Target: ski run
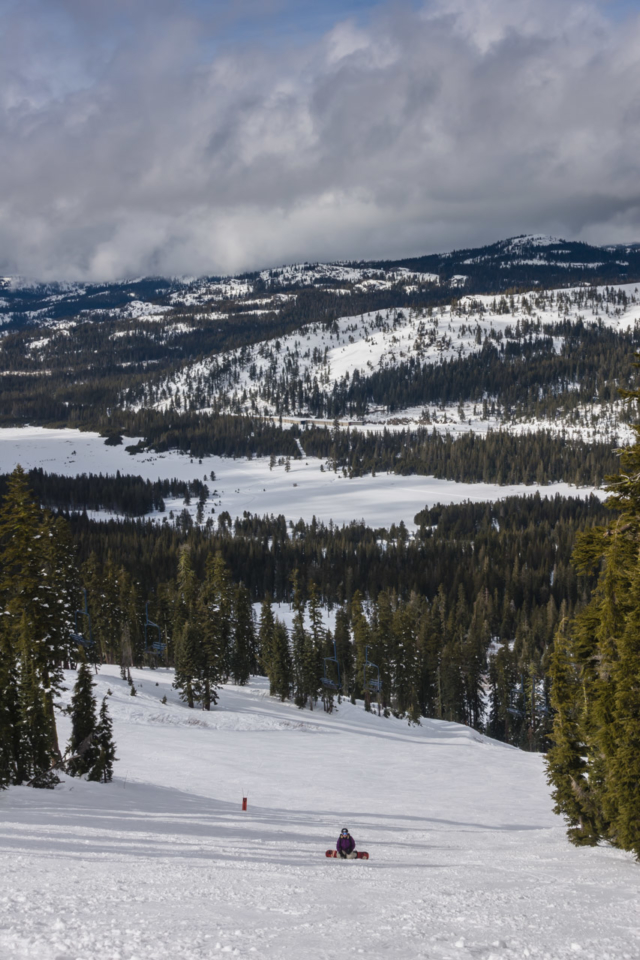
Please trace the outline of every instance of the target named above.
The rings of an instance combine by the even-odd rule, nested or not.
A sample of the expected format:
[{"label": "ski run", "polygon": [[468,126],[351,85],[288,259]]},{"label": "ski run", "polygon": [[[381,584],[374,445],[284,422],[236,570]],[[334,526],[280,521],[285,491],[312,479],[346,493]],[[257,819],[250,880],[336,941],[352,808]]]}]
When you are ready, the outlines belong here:
[{"label": "ski run", "polygon": [[[542,756],[513,749],[454,723],[424,719],[419,727],[365,712],[361,703],[343,702],[334,714],[306,710],[269,698],[265,680],[254,678],[247,687],[223,687],[218,707],[210,713],[189,710],[177,700],[170,670],[132,670],[138,696],[131,697],[115,666],[104,666],[96,678],[96,695],[108,694],[119,758],[113,783],[104,785],[66,778],[55,791],[12,788],[0,794],[0,957],[4,960],[196,960],[226,955],[269,960],[325,960],[348,957],[450,960],[563,960],[635,960],[640,954],[640,872],[631,856],[606,847],[576,849],[566,841],[563,823],[552,812]],[[345,825],[371,860],[345,862],[324,857]],[[63,719],[60,738],[68,736],[68,718]]]}]

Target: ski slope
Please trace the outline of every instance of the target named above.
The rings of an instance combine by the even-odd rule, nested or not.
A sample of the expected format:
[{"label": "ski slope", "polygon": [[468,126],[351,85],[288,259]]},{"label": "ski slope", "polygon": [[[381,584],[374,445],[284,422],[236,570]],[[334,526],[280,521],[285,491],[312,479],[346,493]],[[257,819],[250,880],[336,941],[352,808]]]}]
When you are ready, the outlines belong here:
[{"label": "ski slope", "polygon": [[[247,688],[224,687],[219,706],[209,714],[189,710],[177,702],[169,671],[133,671],[139,694],[133,698],[113,667],[104,667],[97,681],[97,694],[113,691],[110,703],[120,760],[115,781],[107,786],[69,779],[54,792],[15,788],[0,794],[0,957],[7,960],[197,960],[225,955],[270,960],[327,960],[331,958],[501,960],[584,958],[590,960],[630,960],[640,955],[640,869],[629,855],[606,848],[575,849],[565,841],[563,824],[553,815],[541,757],[501,745],[459,725],[431,720],[414,729],[400,720],[379,718],[345,702],[333,715],[306,711],[269,699],[264,681],[254,679]],[[326,860],[324,854],[345,824],[372,858],[367,862]],[[241,812],[241,796],[248,796],[248,812]]]}]

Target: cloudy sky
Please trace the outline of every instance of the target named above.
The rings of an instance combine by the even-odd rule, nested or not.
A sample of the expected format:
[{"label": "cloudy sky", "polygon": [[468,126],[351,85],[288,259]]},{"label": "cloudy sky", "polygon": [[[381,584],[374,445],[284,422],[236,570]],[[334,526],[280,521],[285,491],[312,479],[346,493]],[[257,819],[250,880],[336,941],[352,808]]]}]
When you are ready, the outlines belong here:
[{"label": "cloudy sky", "polygon": [[303,260],[404,256],[484,243],[525,232],[543,232],[595,242],[640,241],[640,0],[402,0],[376,3],[361,0],[0,0],[0,273],[46,279],[108,279],[149,273],[174,275],[224,273]]}]

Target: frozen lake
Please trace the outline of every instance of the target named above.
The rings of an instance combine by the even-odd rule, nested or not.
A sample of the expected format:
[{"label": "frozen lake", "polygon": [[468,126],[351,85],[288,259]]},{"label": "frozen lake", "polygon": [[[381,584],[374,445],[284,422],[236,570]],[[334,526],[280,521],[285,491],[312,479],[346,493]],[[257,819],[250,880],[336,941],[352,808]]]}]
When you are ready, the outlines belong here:
[{"label": "frozen lake", "polygon": [[[403,520],[409,529],[414,529],[414,515],[426,506],[473,501],[498,500],[514,495],[533,494],[538,488],[545,497],[557,494],[588,496],[594,488],[577,488],[566,483],[538,486],[461,483],[428,477],[385,474],[349,479],[322,468],[321,460],[311,457],[292,461],[288,473],[282,465],[270,470],[268,458],[238,459],[207,457],[200,461],[178,452],[130,454],[124,448],[138,438],[126,438],[122,446],[106,446],[99,434],[75,430],[26,427],[0,429],[0,473],[11,472],[18,463],[26,470],[40,466],[47,472],[72,476],[84,473],[133,474],[150,480],[177,478],[183,480],[206,479],[212,495],[207,511],[213,506],[217,514],[226,509],[234,519],[245,511],[256,514],[283,514],[287,520],[310,520],[315,516],[320,522],[342,524],[361,520],[371,527],[386,527]],[[167,517],[170,509],[183,510],[182,501],[166,501],[167,512],[153,516],[158,522]],[[215,471],[216,481],[209,481],[210,471]],[[196,504],[189,509],[195,515]]]}]

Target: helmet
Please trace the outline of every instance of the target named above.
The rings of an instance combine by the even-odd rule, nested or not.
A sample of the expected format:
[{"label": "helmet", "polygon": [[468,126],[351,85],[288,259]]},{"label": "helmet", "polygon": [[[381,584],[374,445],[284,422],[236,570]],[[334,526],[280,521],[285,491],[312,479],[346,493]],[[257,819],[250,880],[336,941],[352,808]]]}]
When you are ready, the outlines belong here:
[{"label": "helmet", "polygon": [[346,827],[341,830],[341,835],[347,835],[349,834],[349,830]]}]

